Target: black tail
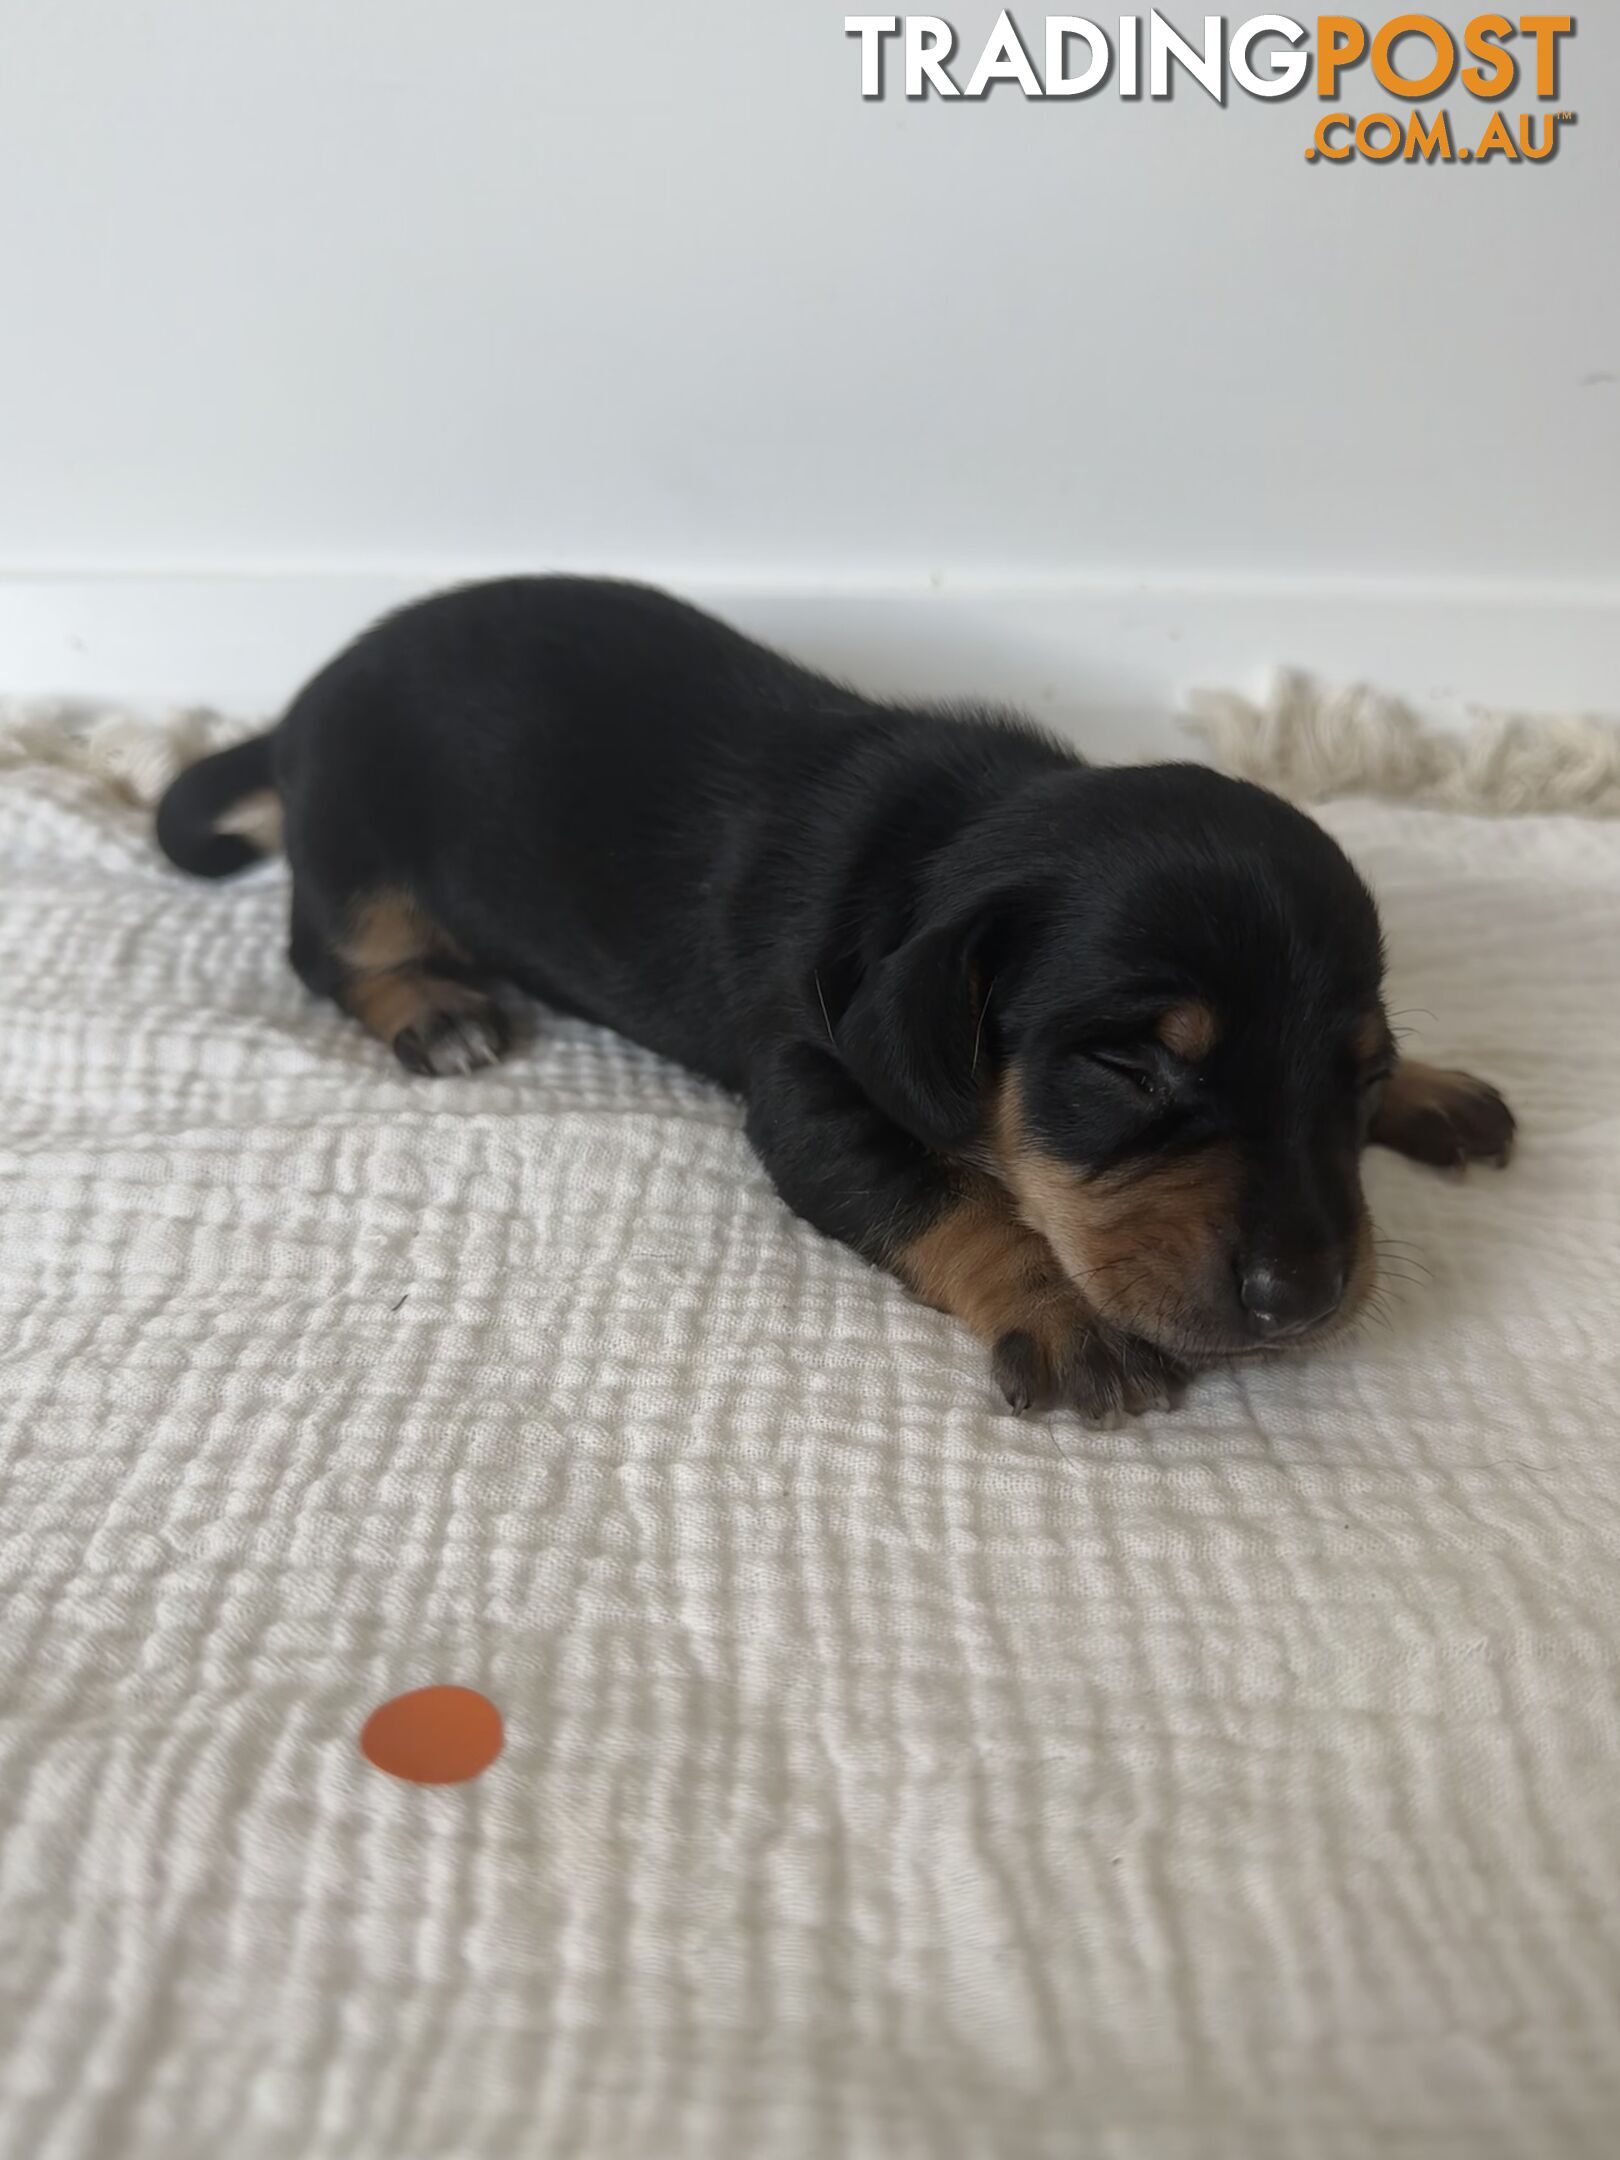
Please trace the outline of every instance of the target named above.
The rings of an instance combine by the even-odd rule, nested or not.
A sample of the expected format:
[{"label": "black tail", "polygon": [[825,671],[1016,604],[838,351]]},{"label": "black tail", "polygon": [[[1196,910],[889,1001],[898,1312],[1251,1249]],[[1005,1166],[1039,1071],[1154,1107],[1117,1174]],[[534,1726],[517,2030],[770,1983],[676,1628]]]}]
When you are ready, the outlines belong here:
[{"label": "black tail", "polygon": [[273,793],[272,734],[265,734],[206,757],[184,770],[167,789],[157,808],[155,826],[158,843],[172,862],[191,875],[210,879],[228,877],[263,859],[267,849],[241,831],[220,830],[220,821],[248,796]]}]

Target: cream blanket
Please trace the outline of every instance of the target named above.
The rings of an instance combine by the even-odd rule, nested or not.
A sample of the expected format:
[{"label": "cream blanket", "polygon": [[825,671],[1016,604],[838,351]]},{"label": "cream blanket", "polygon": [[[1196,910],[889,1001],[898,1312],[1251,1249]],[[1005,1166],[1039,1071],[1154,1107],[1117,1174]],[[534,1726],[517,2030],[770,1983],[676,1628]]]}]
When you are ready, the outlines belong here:
[{"label": "cream blanket", "polygon": [[[1348,2160],[1378,2153],[1559,2160],[1620,2150],[1620,825],[1351,806],[1327,813],[1384,897],[1404,1021],[1425,1051],[1501,1081],[1525,1127],[1516,1167],[1454,1184],[1383,1157],[1370,1176],[1381,1228],[1404,1241],[1384,1323],[1333,1353],[1202,1381],[1183,1412],[1108,1436],[1004,1414],[966,1337],[783,1213],[747,1153],[733,1103],[608,1036],[546,1018],[513,1063],[476,1081],[412,1082],[352,1026],[307,1001],[281,959],[281,873],[204,890],[159,863],[140,814],[90,775],[27,758],[0,774],[0,2149],[12,2160],[1044,2160]],[[480,1782],[433,1792],[390,1782],[356,1752],[361,1720],[385,1696],[437,1678],[482,1687],[507,1714],[507,1751]]]}]

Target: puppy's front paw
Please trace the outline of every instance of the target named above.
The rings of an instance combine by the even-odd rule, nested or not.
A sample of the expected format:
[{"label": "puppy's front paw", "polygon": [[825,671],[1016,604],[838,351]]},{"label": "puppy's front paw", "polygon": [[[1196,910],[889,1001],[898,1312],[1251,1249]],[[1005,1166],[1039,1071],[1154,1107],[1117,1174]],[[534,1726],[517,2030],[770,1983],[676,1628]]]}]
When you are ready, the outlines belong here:
[{"label": "puppy's front paw", "polygon": [[1503,1169],[1509,1163],[1516,1136],[1516,1117],[1502,1095],[1493,1085],[1472,1075],[1461,1073],[1448,1076],[1456,1085],[1442,1111],[1449,1129],[1452,1163],[1460,1168],[1475,1160]]},{"label": "puppy's front paw", "polygon": [[1516,1133],[1515,1117],[1497,1088],[1471,1075],[1403,1060],[1388,1082],[1371,1130],[1373,1140],[1417,1161],[1440,1168],[1462,1170],[1472,1162],[1487,1162],[1503,1168],[1510,1158]]},{"label": "puppy's front paw", "polygon": [[1020,1413],[1064,1407],[1075,1410],[1085,1424],[1096,1429],[1113,1429],[1127,1416],[1177,1408],[1190,1377],[1189,1370],[1155,1346],[1138,1339],[1106,1333],[1090,1323],[1079,1323],[1063,1334],[1043,1336],[1021,1330],[1005,1334],[995,1345],[992,1370],[1009,1404]]},{"label": "puppy's front paw", "polygon": [[391,1041],[397,1059],[410,1072],[425,1076],[467,1075],[499,1061],[509,1046],[510,1030],[504,1014],[491,998],[466,999],[454,1004],[447,1001],[422,1013],[412,1026],[401,1029]]}]

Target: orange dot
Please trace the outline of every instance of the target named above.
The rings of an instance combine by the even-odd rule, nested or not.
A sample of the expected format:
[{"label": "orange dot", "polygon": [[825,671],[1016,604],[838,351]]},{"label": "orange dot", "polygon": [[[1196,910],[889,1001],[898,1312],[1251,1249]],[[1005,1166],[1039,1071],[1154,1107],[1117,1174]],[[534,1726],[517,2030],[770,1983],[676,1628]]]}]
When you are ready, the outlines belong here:
[{"label": "orange dot", "polygon": [[453,1685],[434,1685],[403,1693],[380,1706],[368,1717],[360,1737],[360,1751],[375,1767],[399,1779],[425,1784],[449,1784],[477,1777],[493,1763],[502,1748],[504,1734],[501,1714],[487,1698],[473,1690]]}]

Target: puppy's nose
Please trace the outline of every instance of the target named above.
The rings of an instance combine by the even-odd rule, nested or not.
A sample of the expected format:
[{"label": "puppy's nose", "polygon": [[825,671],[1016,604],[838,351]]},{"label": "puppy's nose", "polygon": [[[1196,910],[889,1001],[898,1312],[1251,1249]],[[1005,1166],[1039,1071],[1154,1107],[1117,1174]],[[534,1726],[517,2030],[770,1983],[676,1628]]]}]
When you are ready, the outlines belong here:
[{"label": "puppy's nose", "polygon": [[1289,1268],[1258,1262],[1244,1269],[1239,1280],[1240,1299],[1254,1333],[1270,1340],[1299,1335],[1330,1315],[1341,1302],[1345,1285],[1344,1269],[1335,1262]]}]

